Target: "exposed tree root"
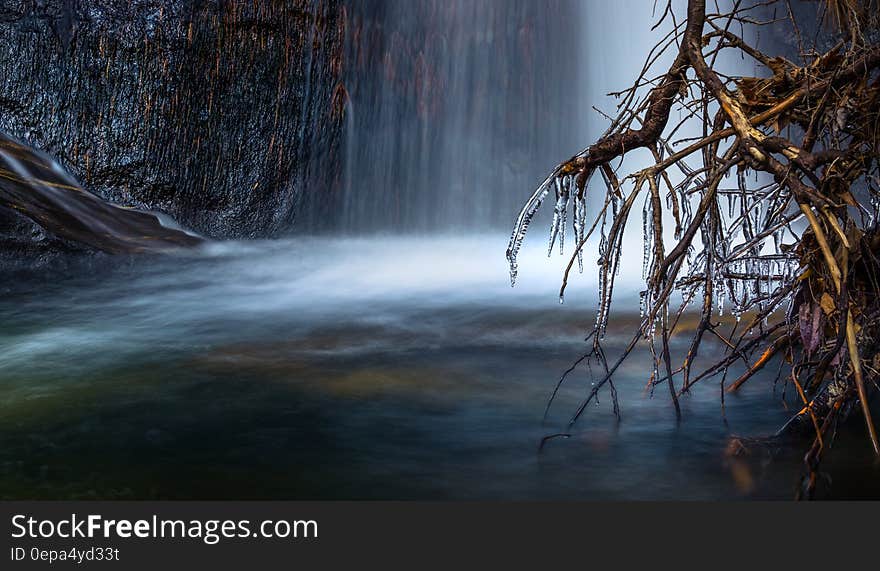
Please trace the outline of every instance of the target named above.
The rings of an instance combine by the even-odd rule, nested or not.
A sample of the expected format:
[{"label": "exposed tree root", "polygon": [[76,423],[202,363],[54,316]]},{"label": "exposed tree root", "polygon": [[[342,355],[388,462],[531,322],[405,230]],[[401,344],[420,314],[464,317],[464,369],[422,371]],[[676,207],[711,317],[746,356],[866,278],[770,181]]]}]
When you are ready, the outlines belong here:
[{"label": "exposed tree root", "polygon": [[[815,441],[805,458],[804,498],[814,490],[818,464],[836,424],[856,408],[864,419],[867,437],[879,457],[880,445],[868,402],[880,376],[880,167],[880,11],[875,0],[827,1],[824,8],[839,40],[832,48],[804,47],[798,27],[785,1],[737,2],[729,13],[707,13],[705,0],[688,0],[686,20],[654,48],[633,87],[620,93],[619,113],[603,136],[582,152],[554,168],[520,213],[507,252],[513,280],[517,272],[517,253],[534,214],[551,190],[557,195],[550,245],[564,229],[567,208],[572,207],[576,248],[563,279],[562,296],[575,260],[581,269],[584,245],[599,228],[599,309],[587,362],[596,357],[604,370],[574,413],[574,423],[640,341],[647,341],[655,361],[650,386],[667,382],[676,414],[680,414],[678,398],[704,379],[727,373],[732,364],[745,361],[747,368],[725,391],[734,393],[770,362],[781,359],[804,407],[779,433],[813,431]],[[612,302],[624,231],[638,200],[642,200],[645,252],[641,326],[618,360],[609,367],[600,348]],[[763,24],[758,11],[771,11],[778,5],[801,42],[800,64],[762,53],[733,31]],[[682,363],[675,361],[668,347],[670,337],[687,329],[678,319],[694,303],[699,303],[700,320]],[[729,76],[720,71],[715,58],[726,49],[753,59],[766,73],[755,77]],[[615,167],[623,156],[639,147],[649,149],[655,162],[637,172],[621,175]],[[603,178],[604,205],[591,224],[587,218],[586,199],[596,172]],[[724,352],[697,375],[693,371],[702,342],[708,337],[718,340]],[[649,79],[648,70],[663,51],[677,49],[672,64],[657,78]],[[722,334],[714,321],[726,304],[737,320],[732,332]],[[701,136],[674,140],[686,124]],[[674,14],[668,1],[660,21]],[[682,119],[669,119],[676,107]]]}]

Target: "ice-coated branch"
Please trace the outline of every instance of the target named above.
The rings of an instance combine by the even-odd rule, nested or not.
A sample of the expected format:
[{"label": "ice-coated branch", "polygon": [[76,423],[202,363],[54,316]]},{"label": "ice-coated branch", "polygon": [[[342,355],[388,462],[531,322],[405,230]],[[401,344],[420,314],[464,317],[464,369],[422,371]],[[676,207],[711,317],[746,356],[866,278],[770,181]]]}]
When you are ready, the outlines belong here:
[{"label": "ice-coated branch", "polygon": [[[814,429],[816,442],[808,455],[807,491],[811,494],[831,419],[841,419],[853,408],[862,412],[871,444],[880,456],[880,446],[867,401],[878,380],[880,356],[880,130],[880,37],[876,10],[850,10],[838,21],[840,42],[824,52],[813,46],[801,53],[802,65],[759,51],[730,31],[730,23],[762,25],[751,13],[758,8],[737,2],[728,13],[707,14],[705,0],[689,0],[685,24],[679,25],[654,49],[632,88],[617,94],[624,98],[618,115],[600,140],[551,171],[520,212],[507,250],[513,284],[518,269],[516,259],[530,222],[552,188],[556,198],[549,236],[550,251],[558,240],[562,250],[568,210],[572,210],[575,250],[564,275],[560,301],[575,259],[581,269],[584,244],[598,227],[598,308],[590,352],[577,363],[597,359],[603,372],[577,408],[575,421],[642,338],[655,359],[648,386],[666,383],[678,414],[678,398],[706,379],[725,374],[735,362],[747,367],[726,390],[735,392],[774,359],[784,358],[791,370],[786,379],[795,387],[804,407],[788,426]],[[637,335],[610,369],[600,346],[611,309],[625,232],[637,200],[642,200],[641,222],[644,245],[641,321]],[[767,71],[754,77],[728,77],[716,69],[717,55],[724,50],[744,52]],[[606,197],[589,230],[586,198],[589,179],[597,169],[603,176]],[[621,158],[637,148],[649,149],[654,163],[622,177],[615,170]],[[679,49],[671,66],[661,76],[649,79],[648,72],[657,55],[674,44]],[[708,363],[699,374],[693,371],[706,338],[720,344],[724,357],[703,356]],[[692,338],[683,354],[671,350],[669,339],[689,329]],[[675,141],[674,137],[688,123],[696,123],[703,136]],[[697,325],[684,325],[682,315],[699,299]],[[671,121],[673,106],[680,106],[680,119]],[[645,85],[653,86],[642,100],[637,93]],[[673,15],[669,4],[660,20]]]}]

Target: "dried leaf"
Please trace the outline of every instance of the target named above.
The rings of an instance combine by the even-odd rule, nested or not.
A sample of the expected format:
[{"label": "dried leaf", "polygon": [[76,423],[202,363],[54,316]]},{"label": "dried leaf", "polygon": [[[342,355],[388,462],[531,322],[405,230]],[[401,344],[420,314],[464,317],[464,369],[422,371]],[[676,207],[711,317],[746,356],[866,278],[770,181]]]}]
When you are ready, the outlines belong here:
[{"label": "dried leaf", "polygon": [[828,293],[824,292],[821,297],[820,302],[821,307],[825,314],[830,316],[834,313],[835,309],[835,305],[834,301]]}]

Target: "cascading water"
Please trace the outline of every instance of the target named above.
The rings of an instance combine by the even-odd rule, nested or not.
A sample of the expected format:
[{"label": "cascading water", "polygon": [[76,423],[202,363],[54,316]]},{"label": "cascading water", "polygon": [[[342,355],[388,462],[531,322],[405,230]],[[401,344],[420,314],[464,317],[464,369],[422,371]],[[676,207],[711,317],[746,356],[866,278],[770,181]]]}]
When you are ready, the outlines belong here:
[{"label": "cascading water", "polygon": [[348,233],[435,231],[500,229],[509,224],[525,191],[550,163],[576,149],[583,135],[576,120],[582,92],[580,88],[578,14],[586,4],[575,0],[532,1],[528,0],[393,0],[348,2],[344,81],[348,96],[344,178],[337,189],[313,199],[322,203],[308,206],[299,221],[301,230],[331,229]]},{"label": "cascading water", "polygon": [[106,202],[85,190],[52,158],[0,132],[0,205],[12,205],[40,224],[45,230],[54,232],[57,236],[107,252],[120,253],[163,251],[200,244],[202,240],[176,227],[170,227],[163,224],[165,217],[129,208],[123,208]]}]

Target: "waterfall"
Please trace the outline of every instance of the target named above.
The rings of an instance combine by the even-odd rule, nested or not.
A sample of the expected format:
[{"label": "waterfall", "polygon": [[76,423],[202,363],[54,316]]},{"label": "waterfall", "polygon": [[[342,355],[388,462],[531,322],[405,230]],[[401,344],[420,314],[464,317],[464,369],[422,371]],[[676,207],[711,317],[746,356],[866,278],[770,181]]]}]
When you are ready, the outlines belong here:
[{"label": "waterfall", "polygon": [[540,3],[528,0],[371,0],[347,3],[344,81],[349,98],[343,158],[345,164],[339,185],[321,197],[332,205],[306,209],[299,221],[306,230],[330,229],[347,233],[449,231],[507,227],[531,184],[556,160],[577,150],[578,60],[578,12],[584,3],[573,0],[555,0]]}]

